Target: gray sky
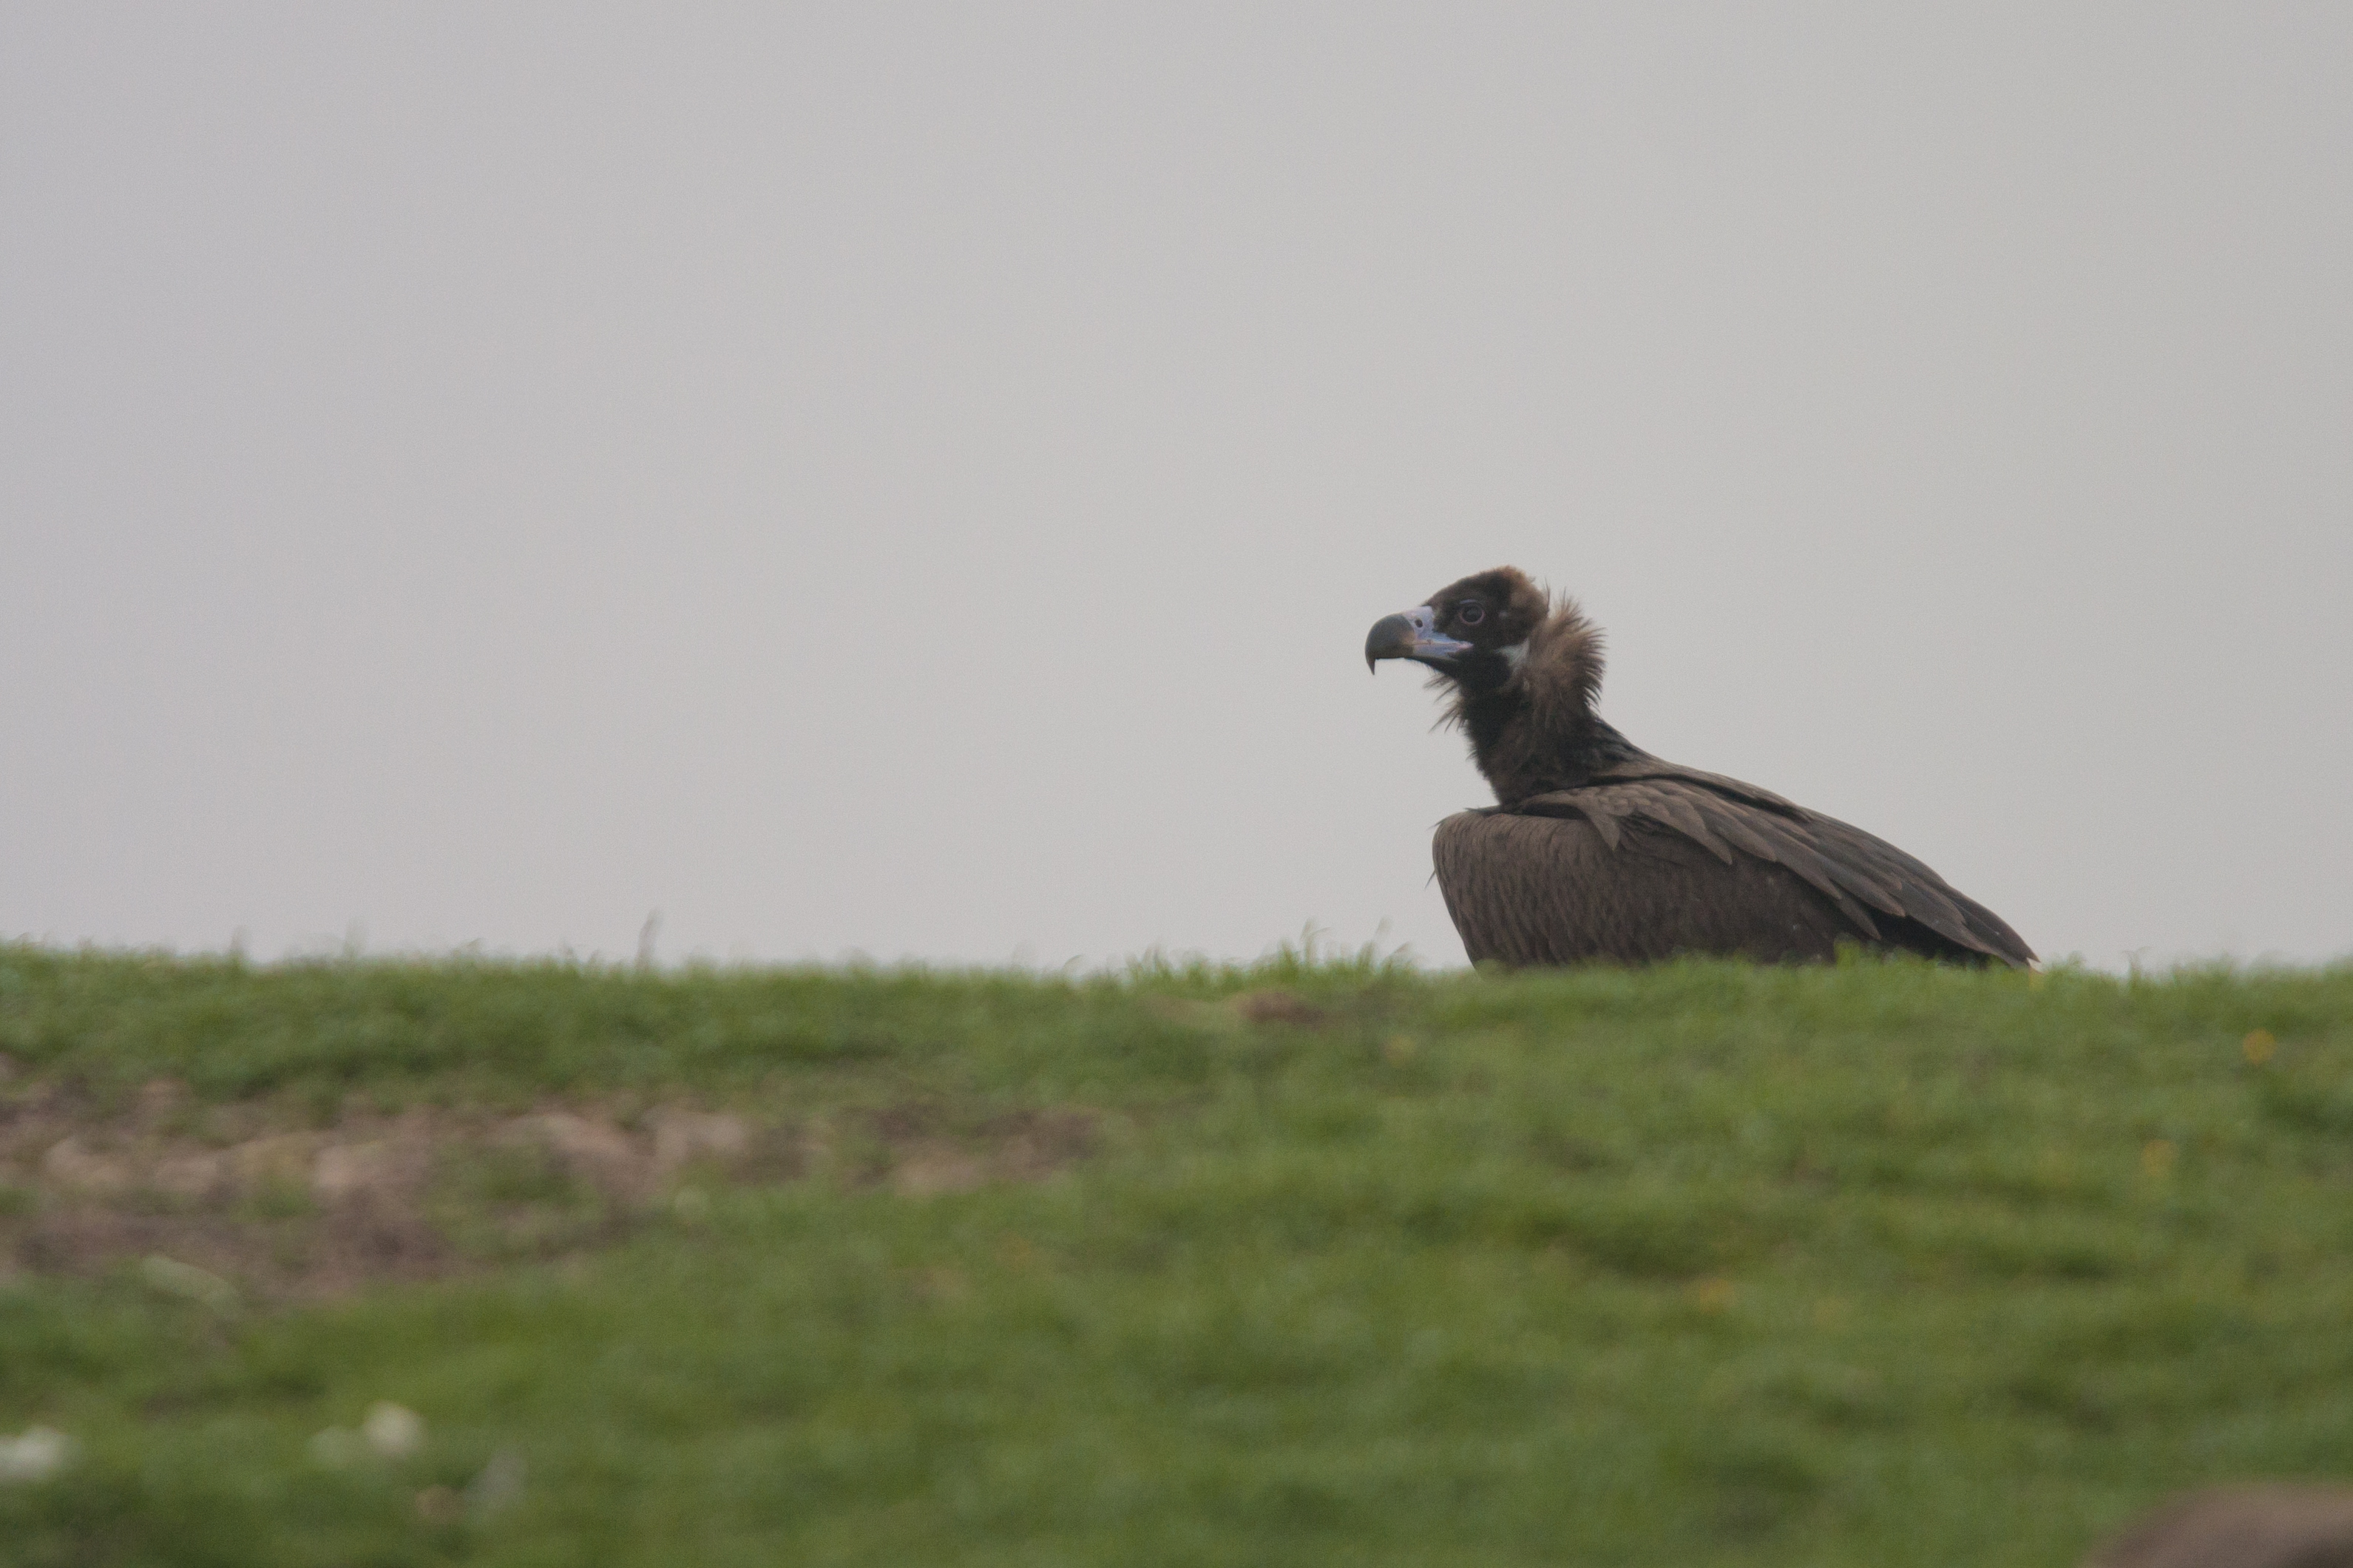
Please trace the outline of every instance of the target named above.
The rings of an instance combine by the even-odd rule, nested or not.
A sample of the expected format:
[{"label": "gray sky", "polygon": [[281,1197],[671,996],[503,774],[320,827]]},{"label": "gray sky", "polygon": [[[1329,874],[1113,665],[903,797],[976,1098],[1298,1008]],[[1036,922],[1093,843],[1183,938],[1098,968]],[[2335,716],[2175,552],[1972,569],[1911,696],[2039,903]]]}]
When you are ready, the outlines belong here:
[{"label": "gray sky", "polygon": [[1104,962],[1153,946],[1246,958],[1307,923],[1461,962],[1428,866],[1431,825],[1488,794],[1416,678],[1360,660],[1366,626],[1463,573],[1508,562],[1578,595],[1611,637],[1604,713],[1661,755],[1756,782],[1892,838],[2003,914],[2048,957],[2325,956],[2353,951],[2353,8],[2339,5],[779,6],[107,6],[79,1],[0,15],[0,934],[200,948],[444,947],[627,953],[656,909],[663,956]]}]

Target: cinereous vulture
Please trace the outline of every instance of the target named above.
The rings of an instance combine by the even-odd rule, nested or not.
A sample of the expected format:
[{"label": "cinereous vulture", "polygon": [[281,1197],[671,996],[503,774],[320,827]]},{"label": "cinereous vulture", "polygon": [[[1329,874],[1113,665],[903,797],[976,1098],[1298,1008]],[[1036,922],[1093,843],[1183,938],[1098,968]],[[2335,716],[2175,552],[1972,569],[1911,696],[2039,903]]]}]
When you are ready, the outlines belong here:
[{"label": "cinereous vulture", "polygon": [[1499,805],[1459,813],[1440,824],[1433,845],[1437,880],[1471,960],[1520,965],[1652,962],[1681,953],[1736,955],[1771,962],[1830,960],[1841,943],[1976,963],[2029,964],[2035,955],[2003,920],[1954,889],[1925,864],[1875,837],[1742,782],[1663,762],[1631,743],[1595,711],[1603,665],[1600,633],[1568,599],[1553,603],[1518,569],[1504,567],[1467,577],[1373,626],[1365,648],[1368,667],[1388,658],[1428,665],[1451,693],[1447,719],[1461,727]]}]

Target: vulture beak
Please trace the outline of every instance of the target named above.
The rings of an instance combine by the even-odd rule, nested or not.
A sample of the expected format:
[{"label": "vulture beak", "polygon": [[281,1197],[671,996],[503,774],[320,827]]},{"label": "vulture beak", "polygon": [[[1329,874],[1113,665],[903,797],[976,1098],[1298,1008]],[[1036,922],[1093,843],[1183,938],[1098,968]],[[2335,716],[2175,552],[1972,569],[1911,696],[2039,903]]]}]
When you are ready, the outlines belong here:
[{"label": "vulture beak", "polygon": [[1472,644],[1444,637],[1435,632],[1435,613],[1428,604],[1404,613],[1386,616],[1372,626],[1365,651],[1369,671],[1382,658],[1406,658],[1438,666],[1472,648]]}]

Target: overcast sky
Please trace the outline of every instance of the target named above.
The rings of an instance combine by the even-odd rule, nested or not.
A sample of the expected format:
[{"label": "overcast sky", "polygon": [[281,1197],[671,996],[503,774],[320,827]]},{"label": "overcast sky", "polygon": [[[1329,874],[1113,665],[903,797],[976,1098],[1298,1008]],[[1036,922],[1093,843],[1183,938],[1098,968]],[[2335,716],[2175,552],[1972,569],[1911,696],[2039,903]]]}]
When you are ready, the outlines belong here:
[{"label": "overcast sky", "polygon": [[2353,950],[2353,8],[2338,4],[1846,5],[113,5],[14,4],[0,30],[0,936],[278,953],[340,947],[629,954],[654,910],[663,958],[1109,962],[1154,947],[1245,959],[1305,927],[1462,961],[1429,869],[1434,822],[1491,797],[1412,671],[1362,664],[1366,627],[1462,574],[1508,562],[1580,598],[1611,640],[1603,713],[1652,752],[1767,786],[1893,839],[2003,915],[2048,958],[2327,957]]}]

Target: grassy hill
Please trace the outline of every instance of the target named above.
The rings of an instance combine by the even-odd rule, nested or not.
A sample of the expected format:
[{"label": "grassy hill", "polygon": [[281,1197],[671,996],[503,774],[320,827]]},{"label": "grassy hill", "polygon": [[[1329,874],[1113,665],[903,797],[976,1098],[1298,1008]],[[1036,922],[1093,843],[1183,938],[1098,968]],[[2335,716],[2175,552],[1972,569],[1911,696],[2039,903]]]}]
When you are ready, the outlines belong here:
[{"label": "grassy hill", "polygon": [[1166,969],[1094,979],[894,971],[632,972],[549,963],[343,963],[279,966],[0,947],[0,1437],[46,1426],[74,1445],[54,1474],[0,1482],[0,1564],[2064,1564],[2129,1512],[2183,1484],[2230,1478],[2344,1476],[2353,1429],[2353,971],[2115,977],[1958,973],[1912,963],[1434,977],[1366,963]]}]

